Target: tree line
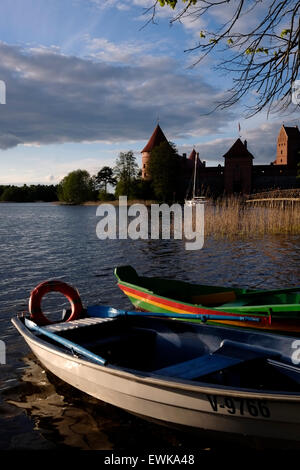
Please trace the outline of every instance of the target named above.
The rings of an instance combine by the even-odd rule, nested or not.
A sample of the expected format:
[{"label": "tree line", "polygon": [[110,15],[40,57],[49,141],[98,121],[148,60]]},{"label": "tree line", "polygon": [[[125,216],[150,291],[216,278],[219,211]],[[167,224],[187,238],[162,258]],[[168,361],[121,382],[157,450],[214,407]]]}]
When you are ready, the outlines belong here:
[{"label": "tree line", "polygon": [[115,167],[104,166],[94,175],[83,169],[73,171],[66,175],[58,185],[24,185],[20,187],[12,185],[6,186],[0,186],[0,200],[12,202],[59,201],[71,204],[79,204],[89,201],[111,201],[125,194],[129,199],[152,199],[166,201],[180,200],[185,196],[179,191],[182,186],[181,181],[180,158],[174,144],[165,142],[153,149],[147,172],[150,176],[149,180],[142,179],[142,173],[138,165],[133,151],[121,152],[116,160]]},{"label": "tree line", "polygon": [[138,165],[133,151],[121,152],[118,157],[114,168],[107,166],[102,167],[97,174],[92,176],[85,170],[76,170],[68,174],[59,184],[57,192],[59,200],[68,203],[79,204],[91,200],[109,201],[117,198],[122,195],[126,195],[130,199],[154,199],[166,201],[184,198],[181,190],[182,186],[181,182],[180,159],[174,144],[165,142],[153,149],[147,172],[150,176],[149,180],[142,179],[142,173]]},{"label": "tree line", "polygon": [[23,186],[7,185],[0,185],[0,201],[11,202],[34,202],[38,201],[49,202],[56,201],[58,200],[57,191],[57,185],[29,185],[24,184]]},{"label": "tree line", "polygon": [[[12,185],[0,185],[0,201],[17,202],[32,202],[41,201],[48,202],[59,201],[69,204],[81,204],[88,201],[112,201],[122,195],[126,195],[128,199],[155,200],[167,202],[176,201],[183,201],[186,195],[186,176],[183,171],[182,164],[182,157],[178,156],[177,150],[174,144],[170,142],[164,142],[152,150],[147,169],[148,179],[142,179],[142,173],[138,165],[133,151],[121,152],[118,157],[114,167],[104,166],[94,175],[90,175],[86,170],[80,169],[71,172],[57,185],[24,185],[20,187]],[[300,181],[300,164],[299,162],[297,180]]]}]

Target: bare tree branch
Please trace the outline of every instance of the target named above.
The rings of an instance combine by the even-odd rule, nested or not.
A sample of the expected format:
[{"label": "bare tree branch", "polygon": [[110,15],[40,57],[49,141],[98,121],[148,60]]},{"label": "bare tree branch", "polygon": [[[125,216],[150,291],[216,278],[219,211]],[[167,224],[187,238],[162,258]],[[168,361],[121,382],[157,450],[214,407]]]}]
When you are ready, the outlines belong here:
[{"label": "bare tree branch", "polygon": [[[174,15],[169,23],[180,22],[184,23],[185,19],[196,20],[202,17],[208,20],[214,19],[214,26],[217,22],[212,15],[221,10],[226,16],[230,10],[230,19],[223,24],[210,30],[200,31],[200,42],[184,52],[199,53],[192,66],[196,66],[207,56],[213,53],[222,53],[223,58],[218,64],[217,68],[233,75],[233,85],[229,90],[229,97],[217,105],[217,108],[226,108],[240,101],[248,92],[256,97],[254,105],[248,106],[247,117],[252,116],[263,109],[279,111],[286,110],[290,105],[292,98],[292,86],[298,75],[300,62],[300,1],[294,0],[227,0],[157,0],[146,12],[151,15],[147,23],[155,21],[159,7],[168,6],[174,9]],[[248,29],[241,22],[257,12],[257,24],[253,27],[250,20]],[[261,8],[265,2],[267,8],[262,13]]]}]

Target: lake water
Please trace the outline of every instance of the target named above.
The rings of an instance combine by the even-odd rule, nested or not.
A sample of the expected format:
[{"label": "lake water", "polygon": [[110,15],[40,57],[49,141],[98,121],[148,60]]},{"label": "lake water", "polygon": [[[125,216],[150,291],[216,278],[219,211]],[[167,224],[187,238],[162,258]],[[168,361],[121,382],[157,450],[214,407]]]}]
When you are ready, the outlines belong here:
[{"label": "lake water", "polygon": [[[130,303],[118,288],[113,273],[113,267],[130,263],[142,275],[168,277],[200,283],[241,286],[255,288],[279,288],[299,285],[300,236],[285,236],[237,241],[206,239],[202,250],[186,252],[184,242],[180,240],[99,240],[96,235],[96,206],[61,206],[49,204],[0,204],[0,234],[1,252],[0,275],[0,339],[6,343],[7,365],[0,365],[0,449],[58,449],[63,448],[94,449],[167,448],[197,444],[181,434],[143,421],[113,407],[87,397],[49,376],[36,362],[24,342],[10,322],[10,318],[17,313],[26,310],[30,291],[41,281],[52,278],[61,279],[77,287],[85,305],[101,303],[129,309]],[[63,307],[62,297],[50,296],[43,306],[52,310],[57,302]],[[210,443],[196,441],[199,448],[210,447]]]}]

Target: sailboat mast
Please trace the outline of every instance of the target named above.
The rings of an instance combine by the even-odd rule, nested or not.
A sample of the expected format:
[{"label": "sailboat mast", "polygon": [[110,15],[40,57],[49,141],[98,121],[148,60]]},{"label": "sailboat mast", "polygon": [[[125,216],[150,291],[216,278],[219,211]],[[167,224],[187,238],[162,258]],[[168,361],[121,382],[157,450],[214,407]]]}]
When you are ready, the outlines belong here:
[{"label": "sailboat mast", "polygon": [[193,191],[193,198],[195,197],[196,189],[196,180],[197,164],[197,153],[195,153],[195,157],[194,174]]}]

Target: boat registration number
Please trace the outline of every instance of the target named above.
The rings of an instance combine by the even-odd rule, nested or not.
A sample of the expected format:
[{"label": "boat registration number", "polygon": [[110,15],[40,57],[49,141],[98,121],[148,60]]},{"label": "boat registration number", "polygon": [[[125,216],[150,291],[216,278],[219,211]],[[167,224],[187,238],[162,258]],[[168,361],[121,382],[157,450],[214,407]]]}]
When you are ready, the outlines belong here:
[{"label": "boat registration number", "polygon": [[207,395],[211,407],[214,412],[220,412],[223,410],[232,415],[238,414],[242,416],[245,415],[249,415],[253,417],[257,417],[270,418],[271,414],[267,402],[264,400],[247,399],[239,398],[226,397],[211,395]]}]

